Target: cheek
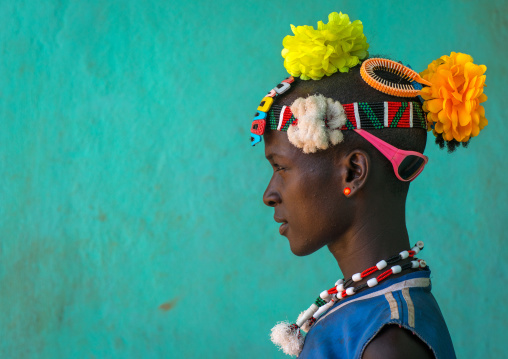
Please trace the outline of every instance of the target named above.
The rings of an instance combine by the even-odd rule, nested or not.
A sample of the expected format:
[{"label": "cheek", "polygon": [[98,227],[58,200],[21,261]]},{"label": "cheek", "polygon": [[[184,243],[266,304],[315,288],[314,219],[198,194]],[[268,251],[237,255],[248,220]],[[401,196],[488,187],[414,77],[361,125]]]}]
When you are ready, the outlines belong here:
[{"label": "cheek", "polygon": [[290,213],[290,229],[287,236],[291,247],[291,251],[296,255],[301,256],[310,254],[338,239],[347,231],[348,226],[347,219],[349,216],[347,213],[347,204],[344,203],[349,199],[340,197],[341,193],[329,181],[314,183],[313,187],[308,187],[305,192],[299,192],[300,196],[288,197],[294,200],[285,203],[291,208]]},{"label": "cheek", "polygon": [[341,199],[338,197],[341,192],[337,185],[337,181],[333,178],[331,173],[320,173],[309,177],[303,181],[303,182],[308,190],[305,193],[305,199],[314,209],[318,209],[319,213],[334,211],[335,207],[337,207],[337,201]]},{"label": "cheek", "polygon": [[307,178],[301,182],[306,188],[299,200],[295,205],[297,206],[302,227],[305,227],[305,232],[314,236],[328,236],[337,228],[341,218],[341,208],[345,199],[341,197],[342,193],[339,188],[335,185],[333,179],[320,176],[317,178]]}]

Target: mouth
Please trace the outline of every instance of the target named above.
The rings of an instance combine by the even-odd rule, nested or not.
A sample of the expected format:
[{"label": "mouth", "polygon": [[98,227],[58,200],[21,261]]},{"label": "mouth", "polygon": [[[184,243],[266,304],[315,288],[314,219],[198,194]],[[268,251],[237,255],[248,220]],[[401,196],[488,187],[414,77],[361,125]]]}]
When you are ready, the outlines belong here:
[{"label": "mouth", "polygon": [[280,228],[279,226],[279,231],[280,235],[283,235],[287,229],[288,225],[288,222],[286,220],[276,217],[274,217],[275,222],[280,223],[281,223]]}]

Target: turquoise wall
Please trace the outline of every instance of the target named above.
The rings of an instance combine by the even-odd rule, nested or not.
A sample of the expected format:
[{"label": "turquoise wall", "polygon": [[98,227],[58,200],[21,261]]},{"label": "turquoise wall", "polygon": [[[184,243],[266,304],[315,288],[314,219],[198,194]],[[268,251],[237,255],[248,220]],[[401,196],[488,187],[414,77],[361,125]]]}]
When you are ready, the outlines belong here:
[{"label": "turquoise wall", "polygon": [[413,241],[426,240],[425,258],[433,269],[434,292],[447,319],[459,358],[506,357],[507,275],[505,260],[508,254],[502,231],[507,222],[506,111],[502,110],[506,95],[508,22],[506,1],[471,2],[409,1],[320,1],[318,5],[310,1],[207,1],[173,2],[165,0],[0,1],[0,177],[0,358],[284,358],[268,340],[269,330],[277,320],[291,319],[341,274],[326,249],[305,258],[294,258],[261,198],[271,172],[260,147],[249,147],[250,119],[262,96],[286,75],[280,55],[282,37],[290,32],[289,24],[314,24],[332,11],[342,11],[363,22],[372,53],[391,55],[422,71],[430,61],[453,50],[469,53],[488,68],[486,113],[491,124],[466,149],[450,155],[429,143],[429,166],[411,188],[408,203],[408,227]]}]

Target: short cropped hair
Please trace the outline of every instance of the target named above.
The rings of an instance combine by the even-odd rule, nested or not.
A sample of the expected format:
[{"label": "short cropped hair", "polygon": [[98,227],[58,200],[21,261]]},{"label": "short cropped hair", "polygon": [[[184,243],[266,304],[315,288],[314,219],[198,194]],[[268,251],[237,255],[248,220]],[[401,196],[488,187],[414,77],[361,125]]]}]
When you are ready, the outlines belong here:
[{"label": "short cropped hair", "polygon": [[[302,80],[295,78],[290,91],[276,98],[275,104],[290,106],[297,99],[319,94],[344,104],[356,102],[382,102],[386,101],[401,102],[407,102],[412,101],[420,103],[419,98],[407,98],[392,96],[381,92],[371,87],[360,76],[360,65],[352,68],[346,73],[338,72],[330,76],[326,76],[319,80]],[[423,153],[425,149],[427,137],[427,130],[419,128],[385,128],[381,129],[369,130],[374,135],[398,148]],[[395,193],[406,194],[410,183],[398,180],[393,172],[392,164],[376,149],[364,139],[353,131],[344,130],[344,140],[334,147],[359,148],[367,152],[374,159],[384,164],[387,179],[390,189]],[[388,80],[405,84],[409,82],[389,72],[380,72],[379,75]]]}]

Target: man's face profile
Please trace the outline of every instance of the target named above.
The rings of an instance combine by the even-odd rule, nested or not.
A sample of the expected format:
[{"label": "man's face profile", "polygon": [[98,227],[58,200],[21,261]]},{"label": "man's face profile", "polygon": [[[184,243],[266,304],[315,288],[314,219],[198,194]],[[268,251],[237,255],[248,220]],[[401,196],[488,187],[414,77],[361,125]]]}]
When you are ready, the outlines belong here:
[{"label": "man's face profile", "polygon": [[337,239],[346,228],[349,214],[348,206],[342,193],[340,185],[341,179],[334,165],[336,153],[332,151],[322,151],[311,154],[305,154],[290,143],[285,132],[275,131],[268,131],[265,135],[265,154],[273,169],[272,177],[263,196],[263,200],[266,205],[274,208],[274,218],[276,222],[281,223],[280,234],[288,238],[291,250],[295,254],[301,256],[310,254]]}]

